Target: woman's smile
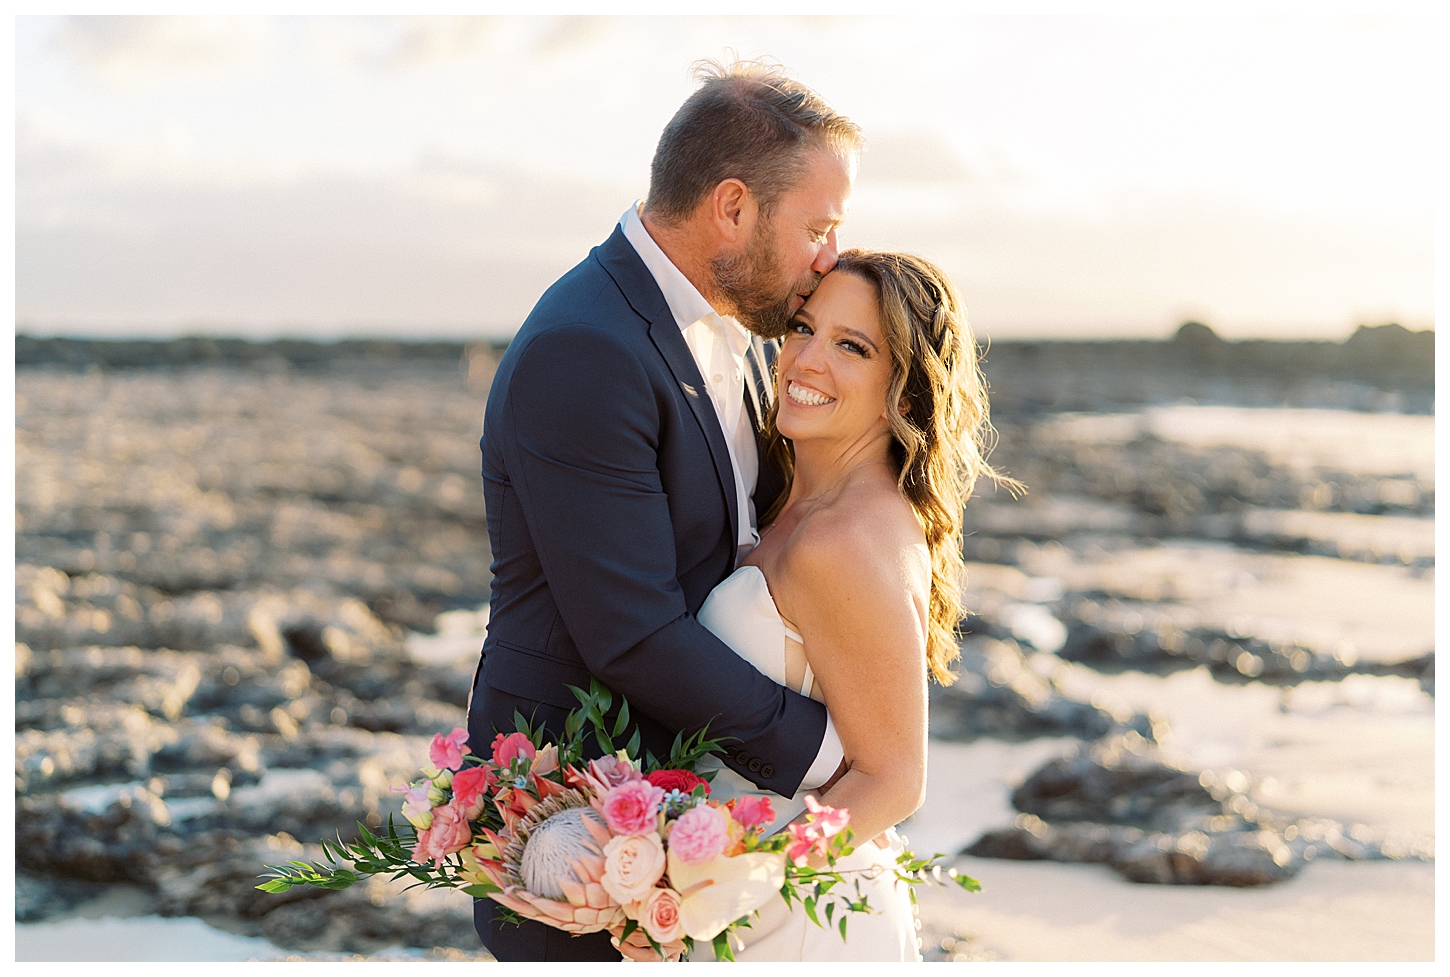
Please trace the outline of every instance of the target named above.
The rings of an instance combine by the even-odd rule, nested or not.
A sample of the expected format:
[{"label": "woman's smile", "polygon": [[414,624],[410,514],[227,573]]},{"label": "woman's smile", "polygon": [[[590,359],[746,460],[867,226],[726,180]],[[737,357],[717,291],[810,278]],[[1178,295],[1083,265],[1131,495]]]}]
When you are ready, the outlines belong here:
[{"label": "woman's smile", "polygon": [[874,286],[858,276],[834,272],[827,274],[808,302],[795,314],[783,340],[780,355],[780,403],[776,428],[799,448],[801,439],[823,439],[851,444],[886,429],[885,402],[891,379],[891,361],[881,324]]},{"label": "woman's smile", "polygon": [[791,381],[787,387],[787,393],[790,399],[796,403],[805,406],[818,406],[833,403],[835,399],[802,384],[798,381]]}]

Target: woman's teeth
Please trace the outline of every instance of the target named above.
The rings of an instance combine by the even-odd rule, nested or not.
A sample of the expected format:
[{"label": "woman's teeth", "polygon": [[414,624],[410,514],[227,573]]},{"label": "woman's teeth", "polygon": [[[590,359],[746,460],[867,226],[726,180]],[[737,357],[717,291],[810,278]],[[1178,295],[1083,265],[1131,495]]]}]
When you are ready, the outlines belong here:
[{"label": "woman's teeth", "polygon": [[794,401],[803,405],[812,406],[817,406],[833,402],[834,398],[829,397],[792,382],[787,387],[788,396]]}]

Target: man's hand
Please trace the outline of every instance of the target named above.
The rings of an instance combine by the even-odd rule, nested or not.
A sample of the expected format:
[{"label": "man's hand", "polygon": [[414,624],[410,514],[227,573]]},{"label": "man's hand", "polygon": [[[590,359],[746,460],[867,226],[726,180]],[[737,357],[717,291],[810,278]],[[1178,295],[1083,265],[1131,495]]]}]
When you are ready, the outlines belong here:
[{"label": "man's hand", "polygon": [[637,928],[622,944],[618,936],[623,930],[623,924],[609,929],[612,935],[611,942],[621,953],[625,961],[644,962],[678,962],[684,951],[685,947],[683,939],[661,944],[661,948],[667,955],[662,959],[659,953],[652,947],[642,927]]}]

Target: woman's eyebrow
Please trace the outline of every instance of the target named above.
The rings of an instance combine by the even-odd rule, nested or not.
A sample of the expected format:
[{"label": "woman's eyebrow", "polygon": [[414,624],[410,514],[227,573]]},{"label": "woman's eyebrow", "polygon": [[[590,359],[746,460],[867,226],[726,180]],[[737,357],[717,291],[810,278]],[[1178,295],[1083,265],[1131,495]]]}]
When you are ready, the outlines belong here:
[{"label": "woman's eyebrow", "polygon": [[880,348],[877,342],[863,332],[850,327],[842,326],[839,330],[859,339],[876,351]]}]

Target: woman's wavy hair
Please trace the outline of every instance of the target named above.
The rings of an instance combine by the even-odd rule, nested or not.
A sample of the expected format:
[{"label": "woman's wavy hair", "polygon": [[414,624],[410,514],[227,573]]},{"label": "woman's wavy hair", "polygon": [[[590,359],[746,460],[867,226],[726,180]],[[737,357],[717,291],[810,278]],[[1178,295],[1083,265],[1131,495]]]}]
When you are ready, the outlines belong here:
[{"label": "woman's wavy hair", "polygon": [[[945,686],[956,679],[948,666],[959,657],[957,627],[964,613],[961,601],[963,508],[980,476],[1018,494],[1023,484],[996,471],[985,460],[996,439],[990,423],[986,381],[978,368],[979,352],[959,296],[944,273],[931,262],[910,254],[853,250],[842,253],[833,271],[852,275],[872,284],[893,368],[887,402],[904,407],[888,413],[899,485],[923,528],[932,561],[927,655],[932,677]],[[773,409],[768,424],[768,452],[787,474],[787,489],[760,521],[769,522],[785,504],[794,463],[793,447],[776,429]]]}]

